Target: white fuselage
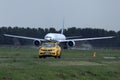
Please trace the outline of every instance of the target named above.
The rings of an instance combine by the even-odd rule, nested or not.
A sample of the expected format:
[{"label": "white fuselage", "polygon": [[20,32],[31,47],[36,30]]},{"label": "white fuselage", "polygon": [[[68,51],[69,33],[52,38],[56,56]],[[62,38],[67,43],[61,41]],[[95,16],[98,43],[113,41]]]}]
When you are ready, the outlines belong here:
[{"label": "white fuselage", "polygon": [[62,40],[66,40],[66,39],[65,35],[57,33],[49,33],[47,34],[46,34],[44,38],[46,40],[48,40],[51,41],[49,40],[53,41],[51,40],[57,41]]}]

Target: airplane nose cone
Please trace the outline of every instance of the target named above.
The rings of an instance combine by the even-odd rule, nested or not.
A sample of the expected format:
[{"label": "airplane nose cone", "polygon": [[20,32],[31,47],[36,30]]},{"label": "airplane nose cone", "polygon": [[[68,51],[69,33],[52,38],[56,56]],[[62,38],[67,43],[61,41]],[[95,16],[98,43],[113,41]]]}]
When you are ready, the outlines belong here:
[{"label": "airplane nose cone", "polygon": [[50,40],[52,39],[50,38],[44,38],[49,41]]}]

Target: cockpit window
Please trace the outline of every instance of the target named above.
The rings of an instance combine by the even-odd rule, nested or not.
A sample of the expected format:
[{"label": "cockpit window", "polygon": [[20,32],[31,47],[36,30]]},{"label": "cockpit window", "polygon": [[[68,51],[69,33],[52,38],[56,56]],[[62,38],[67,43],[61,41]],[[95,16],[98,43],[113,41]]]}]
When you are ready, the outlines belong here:
[{"label": "cockpit window", "polygon": [[52,38],[50,36],[46,36],[45,38]]},{"label": "cockpit window", "polygon": [[55,44],[45,43],[43,43],[42,46],[45,47],[49,48],[54,47],[55,47]]}]

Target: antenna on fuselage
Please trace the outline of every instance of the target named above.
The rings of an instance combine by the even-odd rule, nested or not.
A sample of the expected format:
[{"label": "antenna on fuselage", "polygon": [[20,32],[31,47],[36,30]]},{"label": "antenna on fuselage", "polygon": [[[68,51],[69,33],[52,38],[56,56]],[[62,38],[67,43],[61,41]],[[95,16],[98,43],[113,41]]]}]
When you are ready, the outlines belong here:
[{"label": "antenna on fuselage", "polygon": [[61,34],[63,34],[64,30],[64,18],[63,21],[63,25],[61,30]]}]

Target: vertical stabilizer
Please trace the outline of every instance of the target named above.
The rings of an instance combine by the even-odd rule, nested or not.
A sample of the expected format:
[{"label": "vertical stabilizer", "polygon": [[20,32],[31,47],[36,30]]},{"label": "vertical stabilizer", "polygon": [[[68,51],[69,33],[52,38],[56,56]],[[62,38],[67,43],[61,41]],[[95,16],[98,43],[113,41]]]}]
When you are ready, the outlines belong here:
[{"label": "vertical stabilizer", "polygon": [[63,25],[61,30],[61,34],[63,34],[64,28],[64,18],[63,21]]}]

